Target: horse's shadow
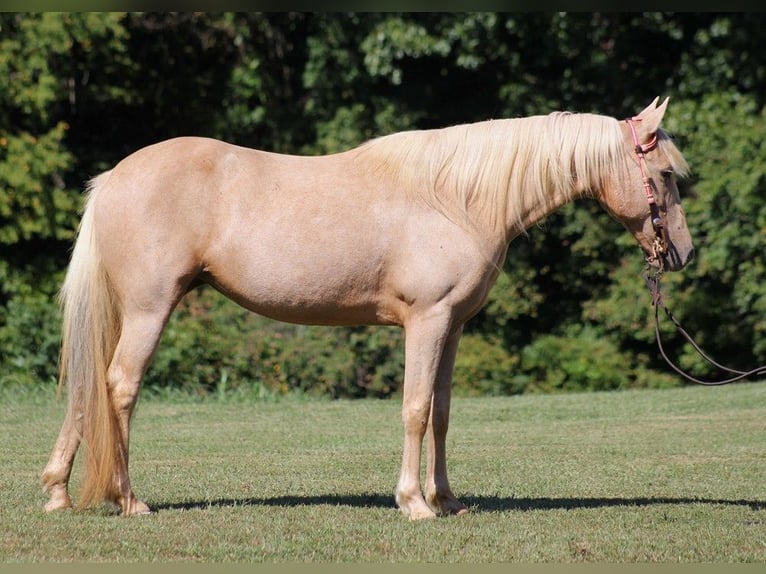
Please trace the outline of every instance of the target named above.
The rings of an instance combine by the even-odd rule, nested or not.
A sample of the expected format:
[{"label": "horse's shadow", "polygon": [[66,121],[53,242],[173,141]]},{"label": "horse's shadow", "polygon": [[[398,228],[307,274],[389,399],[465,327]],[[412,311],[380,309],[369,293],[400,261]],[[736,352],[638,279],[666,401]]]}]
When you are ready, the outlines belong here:
[{"label": "horse's shadow", "polygon": [[[686,497],[582,498],[535,498],[465,495],[460,500],[475,512],[491,512],[590,509],[610,507],[642,507],[660,505],[679,505],[702,504],[736,506],[746,506],[753,510],[758,511],[766,509],[766,501],[757,500],[696,498]],[[307,496],[284,496],[261,498],[225,498],[206,500],[163,503],[156,503],[150,506],[156,511],[203,509],[229,507],[266,506],[289,507],[325,505],[364,508],[395,508],[393,495],[385,494],[327,494]]]}]

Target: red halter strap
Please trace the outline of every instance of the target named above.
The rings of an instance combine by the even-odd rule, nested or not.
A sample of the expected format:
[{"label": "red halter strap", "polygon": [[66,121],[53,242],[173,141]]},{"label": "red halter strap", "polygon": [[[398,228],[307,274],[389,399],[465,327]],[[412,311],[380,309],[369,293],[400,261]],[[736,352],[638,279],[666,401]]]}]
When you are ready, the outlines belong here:
[{"label": "red halter strap", "polygon": [[641,117],[634,117],[625,120],[631,131],[634,146],[634,150],[637,156],[639,166],[648,204],[650,209],[651,220],[655,235],[652,258],[662,264],[662,257],[667,251],[668,247],[667,232],[654,196],[651,179],[647,177],[645,166],[645,154],[657,147],[658,142],[656,132],[650,141],[645,144],[640,143],[635,129],[634,122],[641,121]]}]

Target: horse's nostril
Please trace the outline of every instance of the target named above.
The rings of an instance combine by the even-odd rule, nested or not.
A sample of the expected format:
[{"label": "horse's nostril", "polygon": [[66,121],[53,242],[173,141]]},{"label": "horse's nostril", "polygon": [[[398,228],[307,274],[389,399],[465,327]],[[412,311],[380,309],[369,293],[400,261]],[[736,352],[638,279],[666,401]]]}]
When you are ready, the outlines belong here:
[{"label": "horse's nostril", "polygon": [[687,264],[693,260],[696,254],[696,252],[694,248],[691,248],[688,253],[687,255],[686,262]]}]

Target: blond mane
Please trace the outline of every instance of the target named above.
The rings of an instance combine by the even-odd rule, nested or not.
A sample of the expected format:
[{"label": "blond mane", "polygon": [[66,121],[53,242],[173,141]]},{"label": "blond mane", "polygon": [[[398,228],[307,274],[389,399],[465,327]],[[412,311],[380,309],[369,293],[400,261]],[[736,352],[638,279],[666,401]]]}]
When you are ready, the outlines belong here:
[{"label": "blond mane", "polygon": [[[438,129],[400,132],[372,140],[357,149],[376,174],[392,178],[411,198],[425,202],[462,226],[475,230],[498,232],[511,224],[510,234],[524,233],[526,215],[541,208],[547,212],[551,206],[559,205],[580,196],[593,194],[602,188],[607,179],[626,169],[626,155],[618,121],[612,117],[583,113],[555,112],[545,116],[493,120]],[[661,150],[677,171],[685,173],[686,165],[681,155],[663,131],[658,136]]]}]

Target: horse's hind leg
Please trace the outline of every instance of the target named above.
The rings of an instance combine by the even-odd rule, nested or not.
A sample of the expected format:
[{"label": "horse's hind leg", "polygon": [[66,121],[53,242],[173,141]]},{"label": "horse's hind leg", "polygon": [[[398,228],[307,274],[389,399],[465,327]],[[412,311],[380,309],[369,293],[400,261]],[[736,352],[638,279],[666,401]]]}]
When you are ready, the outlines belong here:
[{"label": "horse's hind leg", "polygon": [[82,413],[78,411],[74,400],[70,396],[64,421],[50,458],[42,474],[42,482],[50,497],[44,508],[48,512],[56,510],[68,509],[72,507],[72,501],[68,493],[68,485],[76,452],[79,446],[82,434],[81,424],[82,420]]},{"label": "horse's hind leg", "polygon": [[149,513],[150,509],[145,503],[137,499],[132,490],[128,473],[130,420],[138,397],[141,380],[153,356],[172,307],[160,312],[137,312],[125,315],[120,338],[108,371],[108,378],[112,406],[120,428],[123,442],[121,452],[123,457],[122,464],[118,465],[120,470],[114,478],[114,502],[120,506],[124,516]]}]

